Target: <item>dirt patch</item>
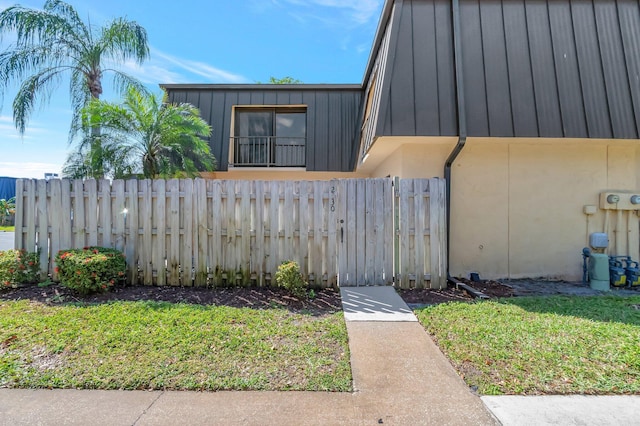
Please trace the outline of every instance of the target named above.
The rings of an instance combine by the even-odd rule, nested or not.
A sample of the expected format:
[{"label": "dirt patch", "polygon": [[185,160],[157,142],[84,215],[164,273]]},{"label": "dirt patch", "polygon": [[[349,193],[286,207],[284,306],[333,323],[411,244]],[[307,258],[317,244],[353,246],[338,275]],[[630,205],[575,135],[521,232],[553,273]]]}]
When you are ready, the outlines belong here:
[{"label": "dirt patch", "polygon": [[251,288],[213,288],[133,286],[116,287],[112,292],[87,296],[81,296],[59,285],[55,284],[45,287],[34,285],[25,286],[0,292],[0,300],[31,300],[49,304],[78,303],[106,303],[112,301],[149,301],[237,307],[258,309],[283,308],[298,313],[307,313],[313,315],[322,315],[329,314],[342,310],[340,295],[338,291],[331,289],[315,290],[315,297],[309,300],[299,300],[280,288],[255,287]]},{"label": "dirt patch", "polygon": [[[399,290],[399,294],[406,303],[417,305],[430,305],[455,301],[471,301],[475,299],[469,292],[461,288],[459,289],[453,285],[449,285],[446,289],[439,290],[423,289],[415,289]],[[512,288],[496,281],[486,280],[475,282],[465,279],[456,279],[461,282],[483,293],[491,298],[513,297],[514,293]]]}]

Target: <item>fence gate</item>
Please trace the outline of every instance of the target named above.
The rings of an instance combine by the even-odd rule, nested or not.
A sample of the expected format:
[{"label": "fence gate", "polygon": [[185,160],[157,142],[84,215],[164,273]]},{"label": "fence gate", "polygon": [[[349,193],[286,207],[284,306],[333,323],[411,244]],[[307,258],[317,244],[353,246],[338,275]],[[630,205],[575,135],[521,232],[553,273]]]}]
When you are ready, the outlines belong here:
[{"label": "fence gate", "polygon": [[381,179],[346,180],[334,181],[339,185],[330,189],[337,191],[338,249],[338,281],[340,286],[388,285],[394,284],[401,288],[442,288],[446,286],[446,245],[445,184],[442,179]]}]

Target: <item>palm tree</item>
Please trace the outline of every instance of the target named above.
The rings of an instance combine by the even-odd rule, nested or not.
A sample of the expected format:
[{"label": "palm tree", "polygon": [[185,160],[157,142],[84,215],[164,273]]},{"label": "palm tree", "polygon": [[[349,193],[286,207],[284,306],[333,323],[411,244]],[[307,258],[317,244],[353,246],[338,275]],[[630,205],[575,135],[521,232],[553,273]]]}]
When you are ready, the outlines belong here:
[{"label": "palm tree", "polygon": [[[99,100],[93,100],[82,111],[82,125],[86,128],[100,126],[105,169],[108,175],[115,178],[122,178],[136,174],[141,174],[146,178],[196,176],[201,171],[212,171],[215,167],[215,159],[211,153],[208,143],[201,137],[208,137],[211,133],[210,127],[201,117],[197,108],[187,103],[169,104],[166,93],[161,96],[139,91],[136,87],[131,87],[126,91],[123,104],[116,104]],[[79,145],[77,151],[69,157],[63,171],[63,176],[75,178],[87,177],[87,165],[92,160],[87,156],[94,136],[89,134]]]},{"label": "palm tree", "polygon": [[[122,93],[129,86],[143,87],[138,81],[117,70],[104,67],[104,63],[120,63],[132,59],[141,64],[149,55],[146,30],[134,21],[118,18],[96,31],[89,23],[85,24],[72,6],[60,0],[46,0],[42,10],[28,8],[18,5],[7,8],[0,12],[0,35],[14,32],[17,41],[0,54],[0,95],[17,81],[20,87],[13,101],[13,117],[16,128],[22,135],[37,103],[47,102],[52,92],[66,75],[70,80],[70,92],[73,115],[69,137],[70,143],[76,134],[80,117],[80,110],[89,103],[89,99],[99,99],[102,92],[102,80],[105,73],[113,73],[115,89]],[[102,175],[102,167],[99,161],[93,167],[95,177]],[[94,152],[100,153],[100,139],[94,137]],[[95,137],[100,133],[100,128],[92,128]]]}]

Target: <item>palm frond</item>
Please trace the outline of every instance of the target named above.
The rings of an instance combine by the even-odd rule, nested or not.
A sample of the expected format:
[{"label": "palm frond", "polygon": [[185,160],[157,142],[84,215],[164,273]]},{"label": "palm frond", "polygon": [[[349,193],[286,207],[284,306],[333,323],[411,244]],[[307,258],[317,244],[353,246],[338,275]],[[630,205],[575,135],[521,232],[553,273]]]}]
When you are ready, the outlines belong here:
[{"label": "palm frond", "polygon": [[67,56],[63,49],[53,46],[38,45],[20,48],[14,46],[0,53],[0,85],[5,88],[17,81],[22,81],[24,78],[32,73],[40,70],[45,66],[49,68],[59,66],[64,66]]},{"label": "palm frond", "polygon": [[134,59],[140,64],[149,57],[149,50],[146,30],[136,22],[120,18],[113,21],[102,29],[101,37],[97,43],[101,48],[101,51],[108,55],[115,60],[125,61],[128,59]]},{"label": "palm frond", "polygon": [[25,80],[20,87],[13,102],[13,112],[14,124],[22,135],[25,131],[26,125],[40,96],[40,103],[45,103],[50,99],[51,93],[51,89],[60,83],[60,73],[67,70],[63,68],[46,68]]},{"label": "palm frond", "polygon": [[60,0],[47,0],[44,5],[43,9],[50,12],[58,15],[64,18],[76,30],[73,32],[81,36],[88,41],[91,37],[90,28],[88,28],[80,18],[76,10],[70,5]]}]

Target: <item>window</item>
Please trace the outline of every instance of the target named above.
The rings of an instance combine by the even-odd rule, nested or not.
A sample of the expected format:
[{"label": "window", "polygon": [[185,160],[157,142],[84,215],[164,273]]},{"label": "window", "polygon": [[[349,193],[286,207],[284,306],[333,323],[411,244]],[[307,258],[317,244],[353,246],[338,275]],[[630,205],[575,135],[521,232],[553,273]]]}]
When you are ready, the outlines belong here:
[{"label": "window", "polygon": [[236,108],[232,160],[233,166],[272,167],[304,167],[306,163],[306,110],[302,108]]}]

